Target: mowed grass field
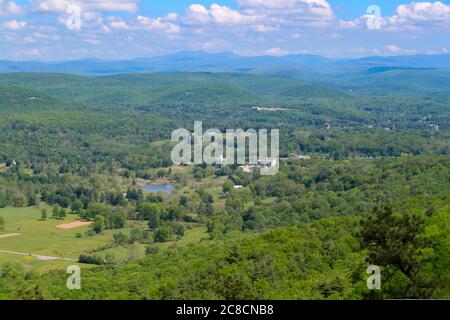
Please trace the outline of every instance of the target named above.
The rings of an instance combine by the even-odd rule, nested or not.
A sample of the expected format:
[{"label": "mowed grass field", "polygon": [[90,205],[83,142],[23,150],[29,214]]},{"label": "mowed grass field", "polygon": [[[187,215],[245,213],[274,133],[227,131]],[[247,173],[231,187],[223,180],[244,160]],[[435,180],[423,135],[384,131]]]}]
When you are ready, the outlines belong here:
[{"label": "mowed grass field", "polygon": [[46,272],[52,270],[65,270],[68,266],[73,265],[77,265],[83,268],[89,267],[93,267],[95,265],[90,265],[67,261],[57,260],[48,261],[40,260],[34,257],[14,255],[12,254],[0,253],[0,267],[6,263],[15,263],[19,264],[23,266],[25,270],[34,270],[40,272]]},{"label": "mowed grass field", "polygon": [[[87,225],[71,229],[62,229],[57,227],[58,225],[78,221],[78,216],[69,214],[63,221],[49,218],[45,221],[41,221],[41,209],[45,207],[50,215],[52,209],[44,204],[39,208],[32,207],[18,208],[8,207],[0,209],[0,215],[5,221],[5,230],[0,231],[0,265],[8,262],[19,263],[27,269],[33,269],[39,271],[46,271],[54,269],[64,269],[68,266],[74,264],[84,267],[94,267],[94,265],[81,264],[77,262],[60,260],[41,260],[29,254],[78,260],[80,254],[86,254],[104,256],[109,253],[114,255],[118,263],[131,259],[139,259],[144,257],[146,245],[137,243],[125,246],[121,246],[103,250],[97,249],[111,243],[114,234],[118,232],[129,234],[131,227],[146,228],[146,222],[129,221],[126,228],[118,230],[104,230],[100,235],[89,236],[85,235],[91,226]],[[163,250],[175,245],[179,247],[198,242],[207,237],[206,226],[193,226],[181,240],[153,244]],[[24,253],[27,255],[18,255],[11,253],[1,252],[2,250]],[[77,237],[78,232],[82,234],[81,238]],[[4,237],[12,234],[18,235]],[[91,254],[93,250],[97,251]]]},{"label": "mowed grass field", "polygon": [[[4,218],[5,222],[5,230],[0,232],[0,250],[19,252],[30,254],[74,259],[78,259],[79,255],[93,249],[106,244],[112,240],[113,231],[105,231],[104,233],[90,237],[85,236],[84,233],[89,229],[89,225],[71,229],[61,229],[56,226],[58,225],[71,222],[78,221],[77,215],[67,215],[66,219],[62,220],[49,219],[46,221],[40,221],[41,214],[41,210],[33,207],[19,208],[7,207],[0,209],[0,216]],[[34,267],[41,269],[47,269],[58,268],[73,264],[73,262],[60,260],[47,260],[43,261],[33,257],[0,252],[0,264],[7,262],[18,262],[27,266]],[[19,235],[8,237],[3,236],[17,233]],[[82,238],[76,238],[77,233],[83,234]],[[51,214],[51,209],[47,207],[47,211]]]}]

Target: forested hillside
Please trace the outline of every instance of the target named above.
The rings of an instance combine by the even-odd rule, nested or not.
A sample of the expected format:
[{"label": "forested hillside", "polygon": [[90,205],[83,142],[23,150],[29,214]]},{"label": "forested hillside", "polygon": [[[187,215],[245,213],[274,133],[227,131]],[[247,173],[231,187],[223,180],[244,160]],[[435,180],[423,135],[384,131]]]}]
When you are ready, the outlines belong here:
[{"label": "forested hillside", "polygon": [[[99,77],[41,73],[0,74],[0,299],[339,299],[450,298],[450,179],[450,102],[443,81],[449,77],[444,71],[372,70],[371,76],[353,82],[360,69],[339,80],[314,82],[285,77],[227,73],[176,73],[124,74]],[[280,129],[281,165],[276,176],[262,176],[258,169],[248,173],[238,166],[174,166],[170,158],[170,133],[179,127],[192,130],[194,121],[202,120],[204,129]],[[74,260],[82,266],[82,290],[69,291],[66,287],[66,262],[38,261],[41,256]],[[382,290],[367,290],[367,265],[379,265],[382,270]],[[169,185],[173,190],[165,193],[148,191],[145,187],[153,184]],[[87,224],[74,231],[61,231],[61,225],[80,222]],[[22,258],[3,251],[26,252]],[[421,79],[415,72],[428,75]]]}]

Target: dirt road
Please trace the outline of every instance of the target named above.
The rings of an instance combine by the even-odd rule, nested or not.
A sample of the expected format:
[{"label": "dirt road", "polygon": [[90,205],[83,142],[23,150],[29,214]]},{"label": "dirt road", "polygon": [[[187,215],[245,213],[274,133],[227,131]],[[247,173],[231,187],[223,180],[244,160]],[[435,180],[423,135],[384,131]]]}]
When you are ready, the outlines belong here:
[{"label": "dirt road", "polygon": [[49,256],[39,255],[35,254],[18,252],[5,250],[0,250],[0,253],[5,253],[18,255],[35,257],[36,258],[39,260],[60,260],[76,262],[78,261],[75,259],[65,258]]}]

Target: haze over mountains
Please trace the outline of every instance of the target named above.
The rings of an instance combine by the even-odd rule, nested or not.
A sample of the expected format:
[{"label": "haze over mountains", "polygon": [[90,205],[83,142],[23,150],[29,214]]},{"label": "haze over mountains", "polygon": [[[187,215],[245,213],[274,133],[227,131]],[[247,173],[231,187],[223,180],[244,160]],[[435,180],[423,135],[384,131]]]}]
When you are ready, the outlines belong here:
[{"label": "haze over mountains", "polygon": [[72,61],[49,62],[31,61],[0,61],[0,73],[29,72],[66,73],[93,76],[102,76],[125,73],[189,72],[208,72],[239,73],[282,76],[330,84],[349,90],[363,90],[370,92],[382,93],[383,89],[393,89],[402,92],[409,92],[417,90],[421,92],[437,92],[448,91],[450,87],[450,54],[430,55],[393,56],[385,57],[377,56],[354,59],[334,59],[311,55],[264,56],[246,57],[237,55],[233,53],[207,53],[200,51],[196,52],[181,52],[170,55],[146,58],[137,58],[132,60],[112,61],[97,59],[87,59]]},{"label": "haze over mountains", "polygon": [[145,58],[137,58],[132,60],[112,61],[97,59],[87,59],[71,61],[48,62],[30,61],[0,61],[0,72],[4,73],[11,72],[60,72],[91,75],[102,75],[118,73],[147,72],[235,72],[258,73],[281,73],[285,72],[333,74],[353,69],[354,70],[377,67],[396,68],[400,69],[409,68],[432,68],[443,69],[450,68],[450,54],[434,55],[413,55],[409,56],[369,57],[354,59],[334,59],[313,55],[290,55],[278,57],[272,56],[264,56],[246,57],[237,55],[233,53],[208,53],[199,51],[197,52],[181,52],[170,55]]}]

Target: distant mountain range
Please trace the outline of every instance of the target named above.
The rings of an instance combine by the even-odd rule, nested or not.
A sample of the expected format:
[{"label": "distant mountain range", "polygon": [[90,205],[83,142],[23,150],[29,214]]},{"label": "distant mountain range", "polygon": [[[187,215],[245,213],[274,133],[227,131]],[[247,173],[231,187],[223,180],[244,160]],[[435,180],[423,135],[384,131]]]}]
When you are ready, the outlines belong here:
[{"label": "distant mountain range", "polygon": [[450,54],[436,55],[395,56],[389,57],[368,57],[356,59],[333,59],[312,55],[291,55],[279,57],[267,56],[245,57],[230,53],[181,52],[170,55],[121,61],[112,61],[97,59],[87,59],[70,61],[50,62],[26,61],[0,61],[0,73],[19,72],[49,72],[68,73],[88,75],[107,75],[121,73],[178,72],[236,72],[240,73],[287,74],[309,75],[317,73],[324,75],[336,75],[340,73],[347,73],[351,70],[355,71],[378,68],[402,69],[428,68],[443,69],[450,68]]},{"label": "distant mountain range", "polygon": [[[96,76],[102,76],[126,73],[188,72],[207,72],[238,73],[282,76],[335,85],[339,87],[351,90],[370,90],[374,88],[378,93],[386,88],[404,91],[416,90],[430,92],[450,91],[450,54],[395,56],[383,57],[377,56],[354,59],[334,59],[313,55],[289,55],[280,57],[266,56],[245,57],[230,53],[208,53],[200,52],[182,52],[163,56],[120,61],[112,61],[97,59],[87,59],[71,61],[50,62],[28,61],[0,61],[0,73],[29,72],[63,73]],[[395,88],[390,87],[395,83]]]}]

